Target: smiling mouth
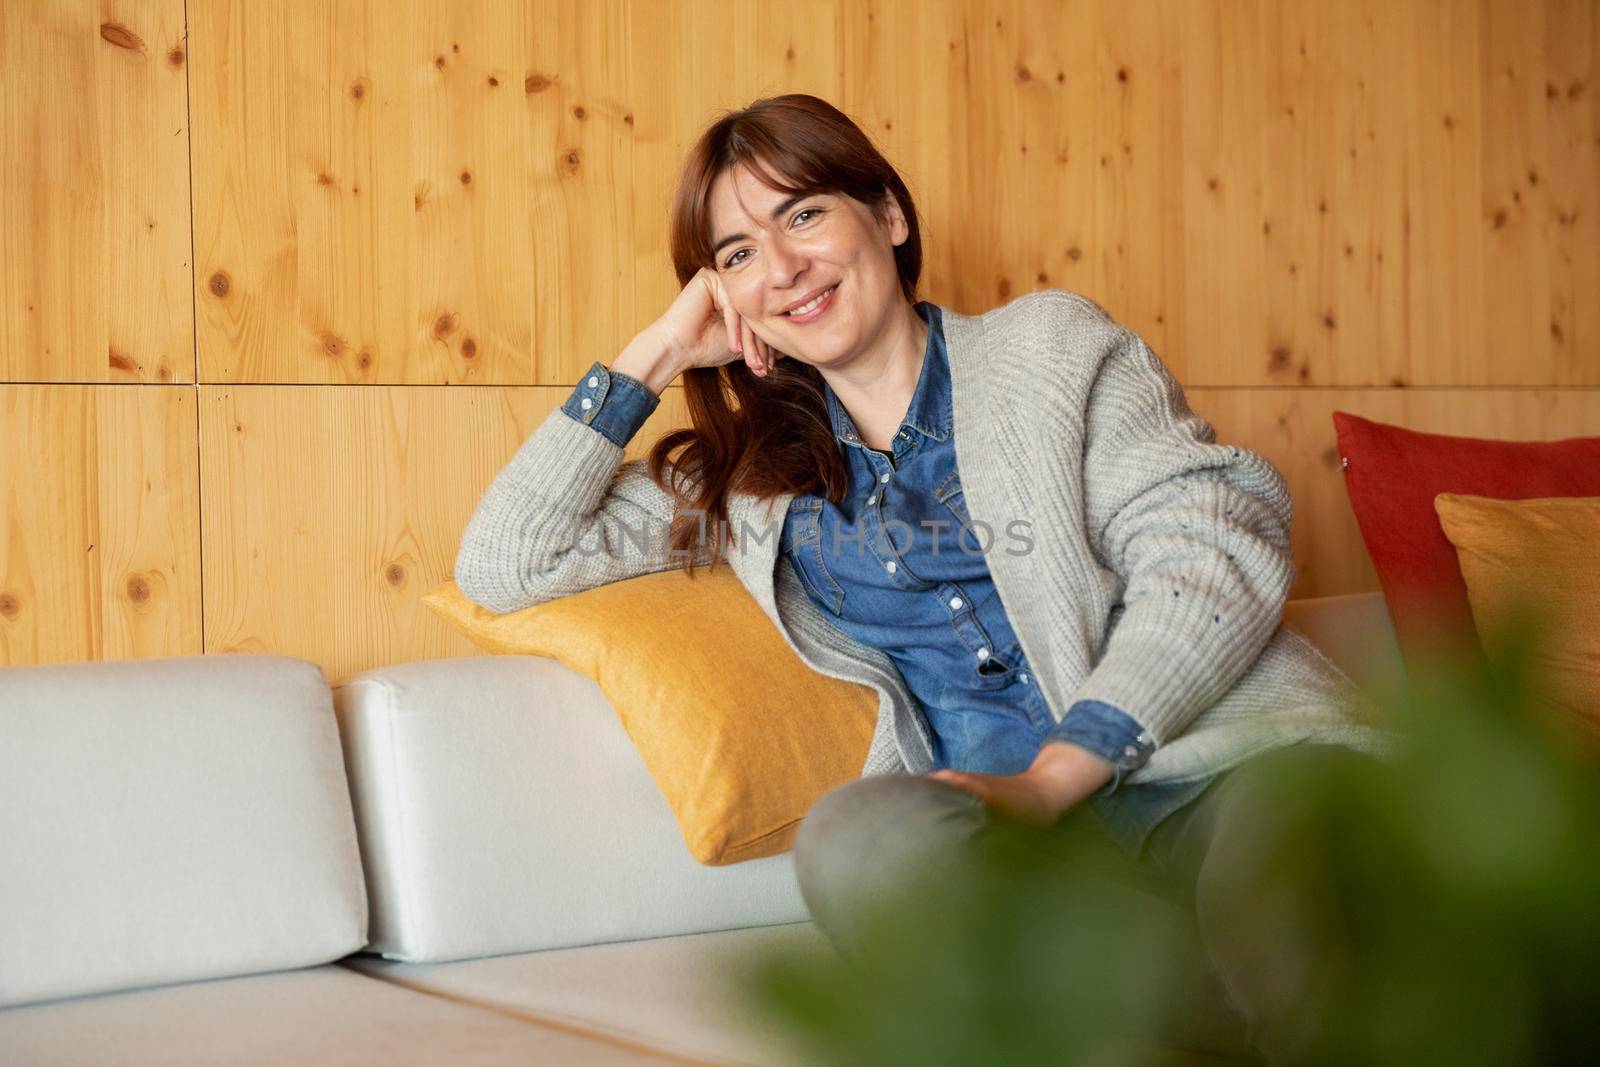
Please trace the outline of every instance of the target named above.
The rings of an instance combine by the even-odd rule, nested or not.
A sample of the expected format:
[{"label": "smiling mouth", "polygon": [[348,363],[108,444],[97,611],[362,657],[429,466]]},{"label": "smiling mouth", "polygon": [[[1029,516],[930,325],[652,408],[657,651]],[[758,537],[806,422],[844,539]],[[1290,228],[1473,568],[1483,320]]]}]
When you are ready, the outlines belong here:
[{"label": "smiling mouth", "polygon": [[831,306],[840,283],[834,285],[827,290],[810,305],[806,311],[785,312],[783,316],[798,322],[807,322],[817,317]]}]

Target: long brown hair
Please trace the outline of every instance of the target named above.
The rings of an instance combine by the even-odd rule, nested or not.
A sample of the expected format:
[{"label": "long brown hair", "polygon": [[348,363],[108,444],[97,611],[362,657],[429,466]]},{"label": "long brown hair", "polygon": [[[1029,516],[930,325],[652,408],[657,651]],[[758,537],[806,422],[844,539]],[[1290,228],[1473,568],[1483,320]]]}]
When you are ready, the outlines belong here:
[{"label": "long brown hair", "polygon": [[[677,509],[669,534],[669,547],[682,553],[691,577],[707,526],[716,532],[711,567],[724,555],[729,496],[736,491],[763,498],[781,494],[819,492],[834,501],[842,500],[850,481],[828,417],[823,378],[815,367],[792,359],[779,359],[764,379],[756,377],[743,360],[683,372],[684,391],[692,426],[667,433],[652,447],[648,458],[651,477],[675,498]],[[810,94],[789,94],[758,100],[742,110],[723,114],[702,134],[688,154],[674,198],[670,227],[670,251],[680,287],[715,261],[711,245],[710,193],[717,178],[741,163],[772,189],[794,195],[843,194],[869,206],[882,221],[888,194],[897,197],[910,233],[893,251],[901,289],[908,303],[915,303],[923,256],[916,208],[902,179],[858,125],[831,104]],[[671,464],[673,485],[665,477]]]}]

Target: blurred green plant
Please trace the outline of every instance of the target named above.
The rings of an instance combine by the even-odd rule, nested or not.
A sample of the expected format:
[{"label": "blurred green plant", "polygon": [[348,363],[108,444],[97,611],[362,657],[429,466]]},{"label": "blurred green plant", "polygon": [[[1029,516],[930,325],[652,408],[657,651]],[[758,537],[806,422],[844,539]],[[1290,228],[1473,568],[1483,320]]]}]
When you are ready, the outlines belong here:
[{"label": "blurred green plant", "polygon": [[[1488,673],[1444,659],[1413,673],[1410,699],[1382,711],[1402,742],[1394,760],[1331,765],[1326,773],[1264,776],[1270,817],[1261,822],[1226,907],[1246,917],[1292,908],[1317,942],[1316,1002],[1305,1005],[1308,1039],[1295,1064],[1588,1064],[1600,1052],[1600,770],[1569,726],[1550,715],[1525,667],[1538,646],[1538,605],[1529,605],[1512,631],[1496,635]],[[1141,876],[1085,842],[1067,886],[1060,866],[1026,850],[983,845],[947,879],[906,883],[863,913],[859,958],[769,950],[745,960],[733,993],[790,1039],[797,1062],[834,1065],[1113,1064],[1263,1062],[1203,1056],[1210,1021],[1223,1033],[1229,1024],[1198,991],[1215,981],[1194,930],[1175,907],[1169,921],[1141,902]]]}]

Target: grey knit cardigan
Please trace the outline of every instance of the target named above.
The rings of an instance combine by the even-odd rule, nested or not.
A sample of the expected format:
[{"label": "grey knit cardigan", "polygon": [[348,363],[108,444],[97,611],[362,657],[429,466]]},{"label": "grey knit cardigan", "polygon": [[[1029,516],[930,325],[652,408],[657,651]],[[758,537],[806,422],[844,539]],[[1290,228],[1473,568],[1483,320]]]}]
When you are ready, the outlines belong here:
[{"label": "grey knit cardigan", "polygon": [[[1213,428],[1190,409],[1179,384],[1142,339],[1085,296],[1045,289],[974,317],[942,309],[952,380],[954,435],[968,513],[1018,640],[1056,720],[1079,699],[1097,699],[1128,712],[1153,736],[1157,748],[1126,784],[1202,778],[1277,746],[1316,740],[1390,757],[1401,741],[1349,677],[1280,618],[1295,572],[1290,542],[1291,498],[1280,472],[1260,454],[1217,442]],[[649,477],[644,459],[620,462],[624,450],[584,423],[554,409],[492,481],[465,530],[453,574],[464,595],[491,612],[504,613],[683,563],[665,544],[675,501]],[[733,493],[729,506],[732,569],[803,663],[826,675],[872,687],[878,694],[877,724],[861,776],[932,769],[931,728],[889,656],[844,634],[811,602],[790,566],[778,566],[782,523],[793,494],[763,499]]]}]

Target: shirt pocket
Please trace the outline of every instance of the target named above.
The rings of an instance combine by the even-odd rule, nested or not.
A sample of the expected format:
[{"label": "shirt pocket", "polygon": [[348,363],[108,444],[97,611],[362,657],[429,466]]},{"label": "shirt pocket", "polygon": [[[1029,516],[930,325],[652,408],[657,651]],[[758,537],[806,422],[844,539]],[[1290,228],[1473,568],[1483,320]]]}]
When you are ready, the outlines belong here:
[{"label": "shirt pocket", "polygon": [[940,532],[940,538],[949,537],[958,549],[970,555],[982,555],[982,543],[972,525],[958,471],[954,469],[935,486],[934,496],[950,514],[954,524],[948,533]]},{"label": "shirt pocket", "polygon": [[836,616],[841,615],[845,592],[829,571],[823,554],[820,521],[822,504],[820,500],[791,503],[794,521],[785,525],[780,549],[801,580],[811,598]]}]

